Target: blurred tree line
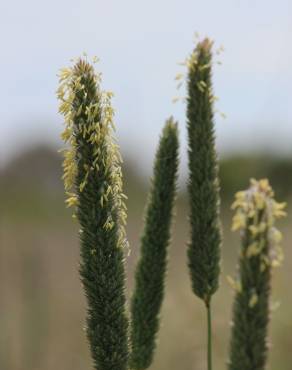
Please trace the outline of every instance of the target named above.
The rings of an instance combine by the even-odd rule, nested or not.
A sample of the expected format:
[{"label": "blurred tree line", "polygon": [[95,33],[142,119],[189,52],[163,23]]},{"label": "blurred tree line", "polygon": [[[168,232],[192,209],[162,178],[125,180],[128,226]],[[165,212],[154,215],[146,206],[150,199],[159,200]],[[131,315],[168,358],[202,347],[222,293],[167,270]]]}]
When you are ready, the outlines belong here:
[{"label": "blurred tree line", "polygon": [[[20,154],[9,162],[4,168],[0,169],[0,188],[4,203],[7,199],[9,194],[13,194],[13,202],[17,203],[21,212],[21,200],[23,193],[34,198],[41,197],[45,195],[55,197],[63,197],[63,189],[61,180],[62,172],[61,166],[62,162],[61,155],[55,150],[46,146],[38,146]],[[236,155],[224,157],[220,160],[220,168],[221,194],[223,199],[223,203],[232,201],[234,193],[246,187],[250,178],[269,178],[270,182],[276,193],[278,199],[283,200],[287,199],[291,196],[292,188],[292,157],[285,157],[262,154],[259,155],[250,153],[250,155]],[[125,158],[124,163],[125,190],[126,194],[130,195],[129,202],[136,202],[141,195],[145,193],[149,182],[132,158]],[[184,193],[185,189],[179,189]],[[31,209],[34,203],[32,199]]]}]

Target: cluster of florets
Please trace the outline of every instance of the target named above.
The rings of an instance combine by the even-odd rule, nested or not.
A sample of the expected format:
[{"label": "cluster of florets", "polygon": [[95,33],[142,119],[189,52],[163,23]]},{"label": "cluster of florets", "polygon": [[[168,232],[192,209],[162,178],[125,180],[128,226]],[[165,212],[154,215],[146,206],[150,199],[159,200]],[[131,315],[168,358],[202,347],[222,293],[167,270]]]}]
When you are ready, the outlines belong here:
[{"label": "cluster of florets", "polygon": [[[241,252],[241,258],[245,258],[249,259],[256,257],[260,257],[260,271],[263,272],[268,268],[276,267],[280,265],[283,259],[283,253],[280,243],[282,239],[282,234],[274,225],[276,220],[286,215],[284,209],[287,204],[275,202],[274,193],[267,179],[257,181],[252,179],[248,190],[236,193],[234,202],[231,206],[235,213],[232,224],[232,230],[235,231],[239,230],[243,238],[250,243]],[[258,295],[253,288],[250,294],[249,306],[252,308],[258,303]],[[228,280],[231,285],[238,293],[242,292],[241,282],[228,277]]]},{"label": "cluster of florets", "polygon": [[270,253],[261,255],[262,260],[261,270],[263,270],[268,266],[274,267],[279,265],[283,258],[282,250],[280,244],[282,238],[282,234],[274,225],[276,220],[286,215],[284,209],[287,204],[275,202],[274,193],[267,179],[257,181],[252,178],[249,190],[237,192],[232,208],[236,212],[233,218],[232,229],[234,231],[239,230],[243,233],[249,232],[252,242],[245,250],[245,257],[250,258],[254,256],[260,255],[266,243],[268,243]]},{"label": "cluster of florets", "polygon": [[[70,144],[63,150],[64,156],[63,166],[64,172],[63,177],[65,190],[67,197],[66,202],[68,206],[78,206],[78,196],[76,190],[77,160],[81,154],[78,148],[77,137],[81,136],[92,149],[93,158],[88,159],[88,163],[84,164],[85,175],[79,186],[79,191],[82,192],[86,186],[88,177],[91,171],[99,171],[101,163],[104,168],[104,173],[108,173],[111,180],[107,185],[100,199],[100,206],[103,208],[111,193],[115,199],[115,204],[117,208],[120,221],[120,244],[123,244],[125,239],[126,209],[123,199],[127,197],[122,192],[122,178],[121,165],[122,159],[120,155],[119,148],[113,136],[115,128],[113,119],[114,115],[114,110],[111,105],[112,92],[105,91],[101,91],[100,87],[101,79],[101,74],[95,72],[93,67],[85,60],[79,59],[74,66],[61,69],[59,76],[60,85],[57,91],[57,96],[60,101],[59,112],[65,117],[65,128],[61,135],[64,142]],[[113,220],[109,217],[104,226],[107,230],[113,227]],[[89,102],[88,96],[90,88],[94,93]]]},{"label": "cluster of florets", "polygon": [[[197,45],[190,55],[182,62],[178,64],[185,67],[189,73],[197,73],[198,77],[202,77],[201,73],[205,70],[210,70],[212,66],[212,60],[211,56],[212,52],[212,49],[214,45],[214,41],[207,38],[201,41],[199,40],[199,36],[197,33],[195,36],[195,41]],[[219,98],[213,94],[212,86],[207,84],[203,79],[199,79],[196,83],[197,89],[203,94],[207,94],[208,97],[211,104],[219,100]],[[183,73],[179,73],[175,76],[175,80],[177,83],[177,89],[179,89],[183,86],[186,81],[186,75]],[[221,46],[215,50],[215,55],[220,55],[224,50],[223,46]],[[186,98],[176,97],[172,99],[174,103],[180,100],[185,101]],[[215,112],[220,114],[222,118],[226,118],[225,114],[217,109],[216,108]],[[200,59],[210,59],[210,61],[206,62]],[[221,61],[216,61],[215,64],[221,64]]]}]

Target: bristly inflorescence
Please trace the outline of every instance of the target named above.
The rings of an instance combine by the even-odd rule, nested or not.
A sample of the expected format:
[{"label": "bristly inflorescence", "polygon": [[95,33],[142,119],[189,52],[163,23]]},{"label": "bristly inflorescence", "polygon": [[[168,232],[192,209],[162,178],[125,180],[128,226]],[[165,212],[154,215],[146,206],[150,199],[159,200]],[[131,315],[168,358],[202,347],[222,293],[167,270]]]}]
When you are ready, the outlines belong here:
[{"label": "bristly inflorescence", "polygon": [[85,59],[79,59],[73,67],[61,70],[60,77],[60,86],[57,93],[60,100],[60,112],[65,116],[65,127],[62,137],[69,147],[64,150],[64,178],[65,189],[68,196],[67,204],[76,206],[76,216],[80,224],[80,273],[87,302],[87,325],[86,330],[94,363],[96,370],[127,370],[129,353],[128,342],[128,320],[126,312],[124,257],[124,247],[126,243],[125,229],[126,215],[122,189],[121,159],[118,147],[113,136],[114,127],[113,120],[114,111],[111,105],[112,93],[100,91],[101,74],[96,74],[93,67]]},{"label": "bristly inflorescence", "polygon": [[[279,243],[282,241],[282,234],[274,225],[276,220],[286,215],[284,209],[287,203],[277,203],[274,198],[274,193],[267,179],[257,181],[252,178],[249,190],[241,191],[236,194],[236,199],[231,208],[236,211],[233,218],[232,231],[240,230],[243,235],[247,229],[254,241],[246,247],[245,253],[245,257],[250,258],[254,256],[260,256],[261,260],[261,270],[264,271],[268,266],[272,267],[276,267],[281,264],[283,257],[282,249]],[[267,255],[263,253],[266,237],[269,244],[269,250]]]},{"label": "bristly inflorescence", "polygon": [[[120,225],[120,245],[125,243],[126,206],[123,199],[127,197],[123,194],[122,185],[121,158],[118,146],[113,136],[115,129],[113,118],[114,116],[114,110],[111,105],[111,99],[114,93],[107,91],[101,91],[100,87],[101,79],[101,73],[96,73],[92,65],[83,59],[79,59],[75,65],[60,70],[59,79],[60,84],[57,93],[58,98],[60,102],[59,111],[65,117],[65,127],[61,135],[64,142],[69,144],[69,147],[63,149],[64,157],[63,165],[64,173],[63,175],[64,185],[67,197],[66,202],[68,206],[78,206],[78,192],[82,192],[87,183],[90,173],[100,171],[99,163],[102,162],[107,173],[107,170],[112,178],[112,184],[108,184],[103,193],[100,200],[101,206],[103,207],[110,194],[114,195],[116,207],[119,213]],[[89,162],[83,165],[84,174],[76,190],[76,181],[78,162],[80,154],[77,151],[77,147],[81,143],[76,139],[81,136],[84,144],[86,141],[91,148],[92,154]],[[113,220],[109,218],[103,227],[111,229]],[[85,88],[85,80],[90,81],[90,85]],[[104,146],[105,150],[101,150]]]},{"label": "bristly inflorescence", "polygon": [[168,246],[169,248],[171,233],[171,225],[176,192],[179,144],[177,124],[171,117],[166,123],[161,136],[155,158],[154,169],[154,173],[145,214],[144,230],[141,238],[140,259],[137,266],[135,276],[135,288],[132,296],[131,305],[132,320],[131,325],[131,343],[132,347],[131,360],[131,369],[136,370],[143,370],[149,368],[153,360],[156,344],[156,339],[160,324],[160,312],[164,295],[167,266]]},{"label": "bristly inflorescence", "polygon": [[211,72],[212,62],[212,50],[213,42],[207,39],[198,43],[187,61],[188,73],[187,120],[188,137],[189,171],[190,175],[189,180],[190,208],[191,238],[188,249],[189,265],[194,293],[209,305],[212,295],[216,292],[219,283],[220,265],[221,231],[219,217],[219,186],[217,156],[215,145],[214,115],[213,108],[214,97],[212,90]]},{"label": "bristly inflorescence", "polygon": [[239,273],[236,281],[230,280],[235,290],[235,297],[233,309],[233,322],[230,349],[230,357],[229,370],[264,370],[267,358],[268,343],[267,343],[270,306],[271,276],[272,268],[281,265],[283,254],[280,245],[282,235],[275,225],[276,220],[284,216],[285,203],[279,203],[275,201],[273,191],[267,179],[257,181],[253,179],[248,189],[237,193],[235,201],[232,206],[235,211],[231,230],[240,230],[242,244],[239,257]]}]

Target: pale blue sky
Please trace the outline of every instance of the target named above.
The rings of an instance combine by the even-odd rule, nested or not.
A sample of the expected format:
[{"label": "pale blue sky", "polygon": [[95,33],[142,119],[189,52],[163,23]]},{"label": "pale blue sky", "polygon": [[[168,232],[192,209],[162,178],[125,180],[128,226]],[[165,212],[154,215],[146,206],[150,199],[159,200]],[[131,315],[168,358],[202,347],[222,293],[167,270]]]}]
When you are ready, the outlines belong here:
[{"label": "pale blue sky", "polygon": [[218,145],[221,153],[233,150],[272,149],[283,151],[292,151],[292,91],[292,0],[210,0],[200,1],[176,0],[135,0],[49,0],[2,1],[0,6],[1,72],[1,157],[5,160],[18,149],[34,141],[43,140],[56,143],[62,127],[62,117],[58,116],[55,94],[58,68],[67,65],[71,57],[80,55],[83,51],[100,57],[101,61],[97,66],[104,74],[104,88],[115,91],[116,122],[123,152],[130,151],[147,164],[151,163],[158,136],[165,119],[172,114],[179,120],[183,145],[185,145],[184,105],[180,103],[174,105],[171,100],[177,94],[173,77],[181,70],[177,63],[185,58],[193,46],[193,37],[195,30],[216,40],[217,46],[224,45],[225,51],[220,58],[224,65],[214,67],[214,79],[215,93],[221,98],[216,107],[228,115],[226,120],[216,115]]}]

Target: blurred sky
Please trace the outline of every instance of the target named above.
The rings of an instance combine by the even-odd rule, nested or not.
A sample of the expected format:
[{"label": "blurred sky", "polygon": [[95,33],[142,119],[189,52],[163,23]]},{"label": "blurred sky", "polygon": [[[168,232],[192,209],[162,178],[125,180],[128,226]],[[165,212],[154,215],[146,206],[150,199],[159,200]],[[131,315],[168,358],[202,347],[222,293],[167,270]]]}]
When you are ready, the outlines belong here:
[{"label": "blurred sky", "polygon": [[149,0],[145,1],[123,0],[52,0],[48,1],[34,0],[2,0],[0,5],[1,73],[1,157],[3,162],[18,150],[35,141],[57,142],[62,126],[62,117],[58,115],[55,93],[57,86],[57,72],[59,68],[68,64],[70,58],[79,55],[85,50],[91,56],[97,55],[102,60],[97,66],[104,74],[104,88],[115,91],[116,122],[123,152],[133,153],[146,164],[151,163],[160,130],[166,117],[173,114],[181,123],[181,135],[185,144],[184,114],[185,106],[181,103],[172,104],[172,97],[184,94],[184,90],[176,92],[174,76],[183,69],[177,63],[183,60],[192,49],[195,30],[216,40],[216,46],[224,45],[226,51],[220,56],[223,66],[214,66],[214,80],[215,94],[221,98],[216,107],[227,115],[225,121],[220,115],[216,116],[218,144],[220,152],[259,150],[267,149],[288,152],[292,150],[292,112],[291,97],[292,69],[292,0],[210,0],[200,1],[176,0]]}]

